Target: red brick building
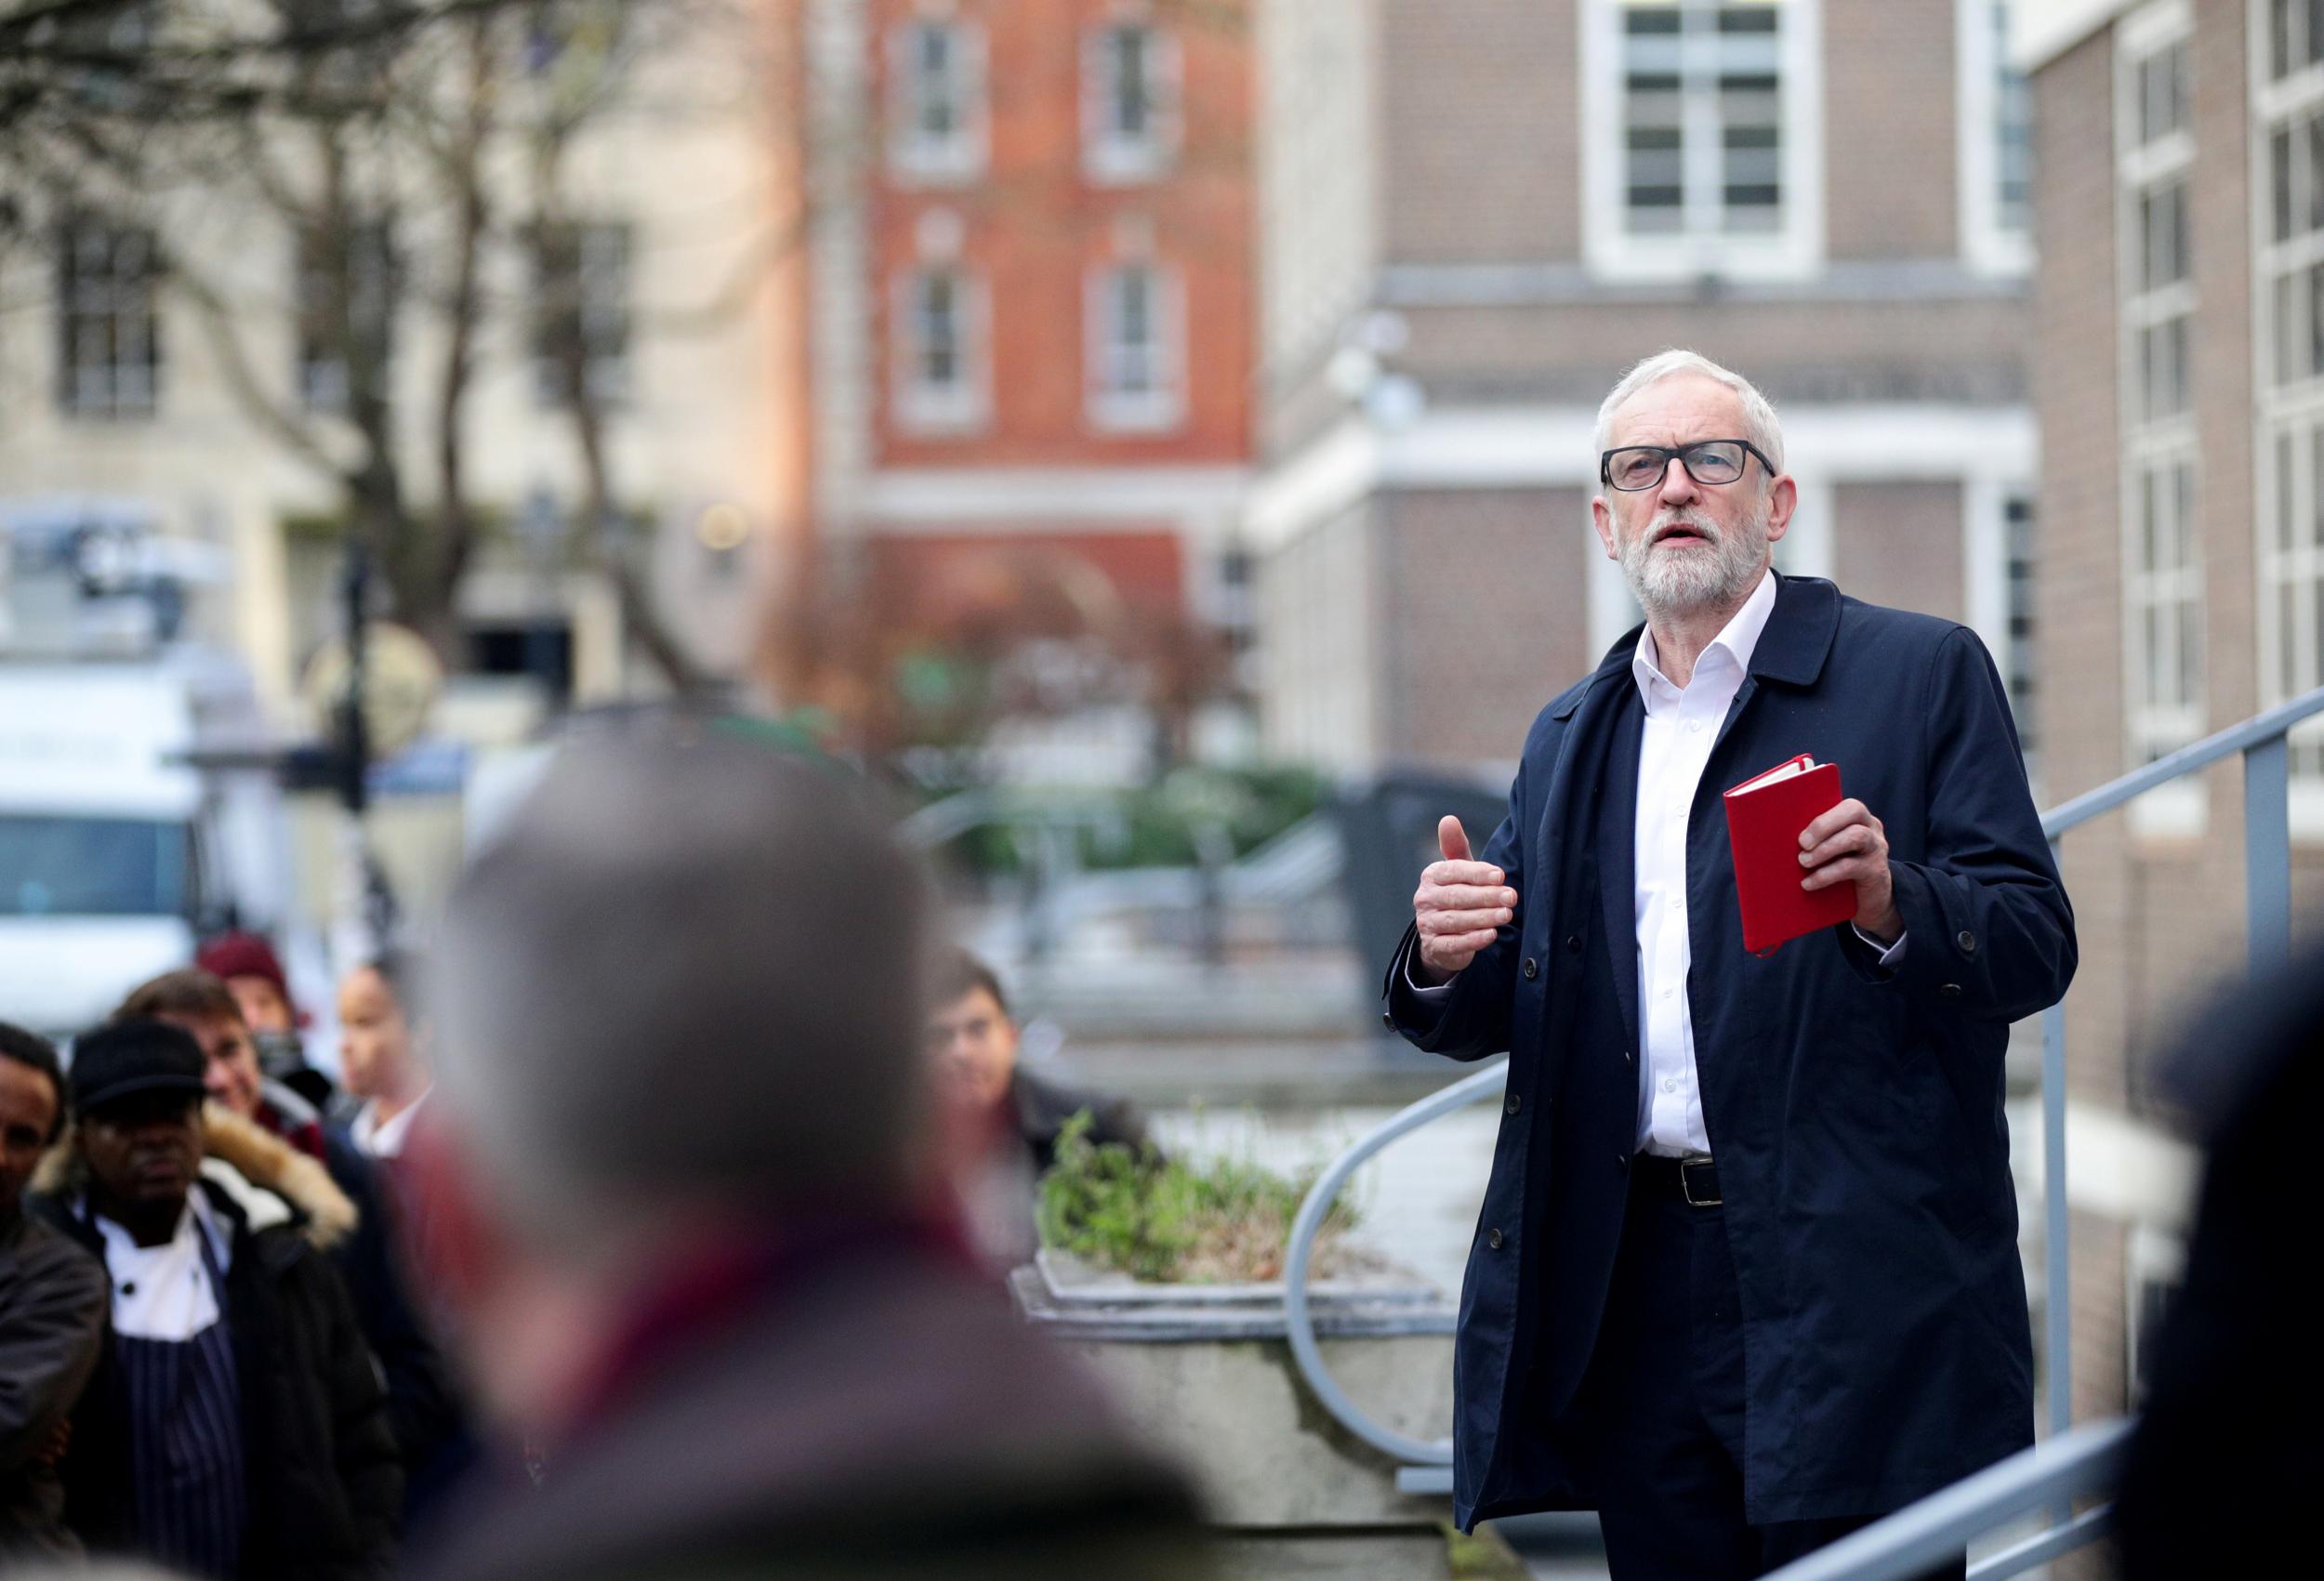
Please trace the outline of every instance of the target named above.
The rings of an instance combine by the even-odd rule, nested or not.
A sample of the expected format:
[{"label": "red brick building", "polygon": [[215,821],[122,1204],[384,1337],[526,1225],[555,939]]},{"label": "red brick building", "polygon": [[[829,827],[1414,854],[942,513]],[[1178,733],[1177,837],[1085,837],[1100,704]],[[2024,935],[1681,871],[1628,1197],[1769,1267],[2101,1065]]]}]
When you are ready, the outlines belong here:
[{"label": "red brick building", "polygon": [[810,69],[810,305],[815,501],[832,574],[878,596],[907,625],[1034,566],[1069,595],[1097,639],[1108,622],[1239,621],[1234,534],[1250,451],[1253,322],[1249,147],[1253,88],[1244,6],[1184,0],[810,0],[804,10]]}]

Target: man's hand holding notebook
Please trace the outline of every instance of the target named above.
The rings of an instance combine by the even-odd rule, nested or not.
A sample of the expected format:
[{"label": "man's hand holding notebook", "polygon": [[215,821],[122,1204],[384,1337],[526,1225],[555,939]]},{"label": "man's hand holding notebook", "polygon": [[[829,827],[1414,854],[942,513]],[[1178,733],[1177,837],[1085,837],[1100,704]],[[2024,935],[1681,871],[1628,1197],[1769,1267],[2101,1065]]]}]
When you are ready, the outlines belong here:
[{"label": "man's hand holding notebook", "polygon": [[1812,823],[1842,801],[1840,770],[1802,754],[1723,793],[1746,947],[1755,955],[1766,955],[1792,938],[1850,921],[1857,913],[1855,887],[1837,883],[1811,890],[1802,887],[1801,836]]}]

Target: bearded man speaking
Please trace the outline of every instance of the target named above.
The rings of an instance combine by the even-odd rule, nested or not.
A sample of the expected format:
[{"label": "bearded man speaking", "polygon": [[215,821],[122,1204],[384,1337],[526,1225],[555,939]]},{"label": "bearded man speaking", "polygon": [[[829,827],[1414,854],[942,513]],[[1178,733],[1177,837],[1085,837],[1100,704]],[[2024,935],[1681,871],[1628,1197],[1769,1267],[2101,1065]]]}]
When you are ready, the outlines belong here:
[{"label": "bearded man speaking", "polygon": [[[2077,963],[2072,915],[2033,808],[2001,681],[1974,634],[1950,622],[1858,602],[1827,582],[1772,570],[1798,500],[1773,407],[1744,377],[1687,351],[1668,351],[1633,367],[1601,406],[1595,529],[1647,614],[1590,676],[1548,704],[1527,736],[1505,820],[1478,857],[1448,817],[1384,988],[1389,1021],[1419,1047],[1461,1060],[1511,1052],[1504,1118],[1465,1279],[1457,1356],[1456,1506],[1460,1523],[1536,1509],[1597,1508],[1616,1579],[1756,1576],[2031,1443],[2031,1345],[2002,1100],[2008,1025],[2060,999]],[[1775,848],[1772,886],[1846,917],[1759,955],[1748,950],[1723,792],[1803,754],[1838,768],[1846,795]]]}]

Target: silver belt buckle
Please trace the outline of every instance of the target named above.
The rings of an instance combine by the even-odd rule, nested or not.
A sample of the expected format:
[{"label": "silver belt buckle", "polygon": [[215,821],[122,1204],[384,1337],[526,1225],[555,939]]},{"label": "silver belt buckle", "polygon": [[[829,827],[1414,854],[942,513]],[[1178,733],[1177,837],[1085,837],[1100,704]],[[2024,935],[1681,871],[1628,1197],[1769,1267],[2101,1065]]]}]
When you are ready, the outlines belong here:
[{"label": "silver belt buckle", "polygon": [[1680,1166],[1683,1195],[1689,1206],[1700,1208],[1723,1205],[1723,1197],[1717,1197],[1698,1200],[1694,1193],[1689,1169],[1697,1164],[1709,1165],[1711,1159],[1683,1160]]}]

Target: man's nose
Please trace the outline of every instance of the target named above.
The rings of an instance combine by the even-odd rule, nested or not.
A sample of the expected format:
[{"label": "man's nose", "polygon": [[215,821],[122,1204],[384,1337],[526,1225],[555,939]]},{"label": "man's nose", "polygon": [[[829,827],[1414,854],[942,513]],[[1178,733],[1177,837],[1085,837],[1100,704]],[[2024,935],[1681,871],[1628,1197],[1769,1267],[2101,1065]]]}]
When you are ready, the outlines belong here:
[{"label": "man's nose", "polygon": [[1700,497],[1700,491],[1682,457],[1673,456],[1666,466],[1658,494],[1661,503],[1673,506],[1683,506],[1693,503]]}]

